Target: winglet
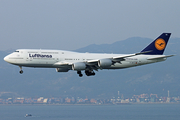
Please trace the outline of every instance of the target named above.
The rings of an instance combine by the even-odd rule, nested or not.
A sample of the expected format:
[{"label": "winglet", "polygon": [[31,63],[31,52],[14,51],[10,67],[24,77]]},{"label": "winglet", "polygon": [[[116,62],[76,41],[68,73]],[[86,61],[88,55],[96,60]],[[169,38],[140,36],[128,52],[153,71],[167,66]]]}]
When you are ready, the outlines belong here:
[{"label": "winglet", "polygon": [[144,49],[140,52],[152,51],[150,52],[145,53],[143,54],[154,55],[162,55],[167,45],[169,39],[171,35],[171,33],[162,33],[161,35],[150,44]]}]

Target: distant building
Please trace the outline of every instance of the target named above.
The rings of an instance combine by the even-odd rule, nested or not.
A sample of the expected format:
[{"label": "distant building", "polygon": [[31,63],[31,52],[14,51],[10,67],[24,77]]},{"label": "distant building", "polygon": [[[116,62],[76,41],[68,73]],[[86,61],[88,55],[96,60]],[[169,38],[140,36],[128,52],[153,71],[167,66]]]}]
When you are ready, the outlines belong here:
[{"label": "distant building", "polygon": [[95,104],[97,103],[97,100],[93,99],[92,100],[91,98],[90,103]]}]

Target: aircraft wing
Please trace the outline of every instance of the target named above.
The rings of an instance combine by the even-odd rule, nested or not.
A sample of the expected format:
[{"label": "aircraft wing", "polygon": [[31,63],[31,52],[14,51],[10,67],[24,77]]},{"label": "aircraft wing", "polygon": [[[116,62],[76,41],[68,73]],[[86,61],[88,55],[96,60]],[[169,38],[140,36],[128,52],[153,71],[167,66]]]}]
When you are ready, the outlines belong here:
[{"label": "aircraft wing", "polygon": [[[113,64],[117,62],[119,62],[120,64],[120,62],[125,60],[125,58],[134,56],[142,54],[149,52],[151,51],[145,51],[147,52],[143,52],[132,54],[124,55],[108,58],[102,58],[110,61],[113,63],[111,64]],[[98,62],[102,59],[95,59],[93,60],[86,61],[82,62],[87,66],[87,68],[95,70],[101,69],[103,68],[99,67]],[[67,66],[71,66],[76,63],[73,63],[65,61],[60,61],[62,62],[58,62],[53,65],[55,66],[62,67]]]},{"label": "aircraft wing", "polygon": [[152,51],[144,51],[146,52],[134,53],[136,54],[131,54],[120,56],[113,57],[112,59],[114,62],[126,60],[124,58],[130,57],[143,54],[151,52]]},{"label": "aircraft wing", "polygon": [[116,62],[119,61],[124,61],[126,59],[124,58],[135,56],[138,54],[128,54],[130,55],[117,56],[112,58],[112,61]]},{"label": "aircraft wing", "polygon": [[[152,51],[144,51],[146,52],[142,52],[133,54],[123,55],[110,58],[106,58],[104,59],[109,59],[113,61],[114,62],[118,62],[126,60],[125,59],[125,58],[134,56],[143,54],[151,52]],[[90,64],[95,64],[100,60],[98,59],[94,60],[91,60],[87,61],[87,64],[92,65]]]},{"label": "aircraft wing", "polygon": [[165,58],[165,59],[169,57],[176,56],[174,55],[162,55],[164,56],[160,56],[150,57],[146,59],[149,60],[161,59]]},{"label": "aircraft wing", "polygon": [[[134,56],[147,53],[152,51],[146,51],[144,52],[143,52],[132,54],[125,55],[113,57],[111,58],[103,58],[108,60],[113,62],[112,63],[112,64],[117,63],[115,62],[122,63],[120,62],[125,60],[125,58]],[[103,68],[99,67],[98,63],[100,60],[101,59],[97,59],[93,60],[90,60],[86,62],[87,67],[88,67],[95,70],[101,69]]]}]

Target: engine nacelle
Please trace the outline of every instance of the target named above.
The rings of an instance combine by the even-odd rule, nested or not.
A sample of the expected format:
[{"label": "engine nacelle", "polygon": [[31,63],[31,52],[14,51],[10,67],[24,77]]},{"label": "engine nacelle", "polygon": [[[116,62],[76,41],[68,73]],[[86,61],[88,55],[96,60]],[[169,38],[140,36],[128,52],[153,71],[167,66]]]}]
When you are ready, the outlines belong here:
[{"label": "engine nacelle", "polygon": [[102,59],[98,60],[98,66],[102,68],[110,67],[112,64],[112,60],[108,59]]},{"label": "engine nacelle", "polygon": [[70,69],[62,68],[56,68],[56,71],[59,72],[68,72],[69,70]]},{"label": "engine nacelle", "polygon": [[81,71],[81,70],[85,70],[86,68],[86,64],[82,62],[77,62],[79,63],[74,63],[72,66],[72,70]]}]

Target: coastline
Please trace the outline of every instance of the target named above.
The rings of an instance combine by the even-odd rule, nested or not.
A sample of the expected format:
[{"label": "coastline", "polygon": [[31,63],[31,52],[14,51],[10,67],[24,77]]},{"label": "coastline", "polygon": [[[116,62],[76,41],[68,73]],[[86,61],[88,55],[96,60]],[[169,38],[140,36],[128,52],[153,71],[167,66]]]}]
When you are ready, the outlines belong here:
[{"label": "coastline", "polygon": [[128,103],[114,104],[0,104],[0,106],[109,106],[107,105],[112,106],[117,105],[115,106],[124,105],[138,105],[151,104],[149,105],[156,104],[170,104],[168,105],[175,104],[180,104],[180,103],[159,103],[153,102],[155,103]]}]

